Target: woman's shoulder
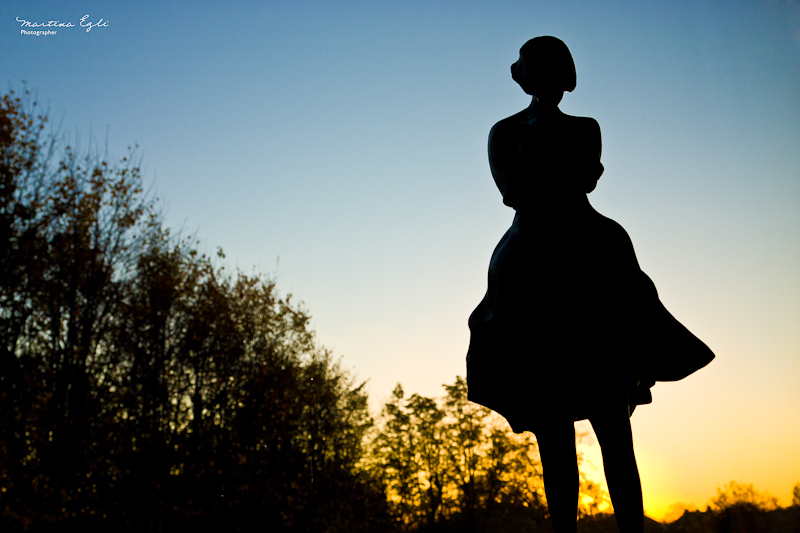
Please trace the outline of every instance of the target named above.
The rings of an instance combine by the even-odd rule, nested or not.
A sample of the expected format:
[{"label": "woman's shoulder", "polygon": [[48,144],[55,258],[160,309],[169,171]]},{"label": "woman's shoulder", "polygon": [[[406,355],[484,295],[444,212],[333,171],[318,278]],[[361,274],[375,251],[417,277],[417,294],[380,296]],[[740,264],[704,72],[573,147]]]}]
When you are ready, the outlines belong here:
[{"label": "woman's shoulder", "polygon": [[539,117],[531,117],[526,109],[519,113],[500,120],[491,128],[488,139],[488,146],[491,159],[492,154],[498,155],[511,150],[512,152],[528,141],[541,137],[543,141],[559,139],[574,147],[585,147],[593,152],[597,150],[599,156],[599,148],[602,144],[602,137],[599,124],[594,118],[569,115],[562,113],[544,120]]},{"label": "woman's shoulder", "polygon": [[490,137],[502,136],[518,132],[520,128],[530,124],[530,119],[526,114],[525,110],[524,110],[501,120],[494,124],[490,131]]},{"label": "woman's shoulder", "polygon": [[[529,111],[526,109],[499,121],[490,129],[490,136],[497,135],[513,134],[523,128],[533,126],[540,121],[536,117],[532,117]],[[590,117],[574,116],[559,112],[554,123],[551,118],[547,120],[548,125],[553,125],[559,123],[563,127],[590,132],[599,132],[600,128],[599,124],[595,119]]]},{"label": "woman's shoulder", "polygon": [[589,117],[575,116],[564,114],[562,114],[566,123],[568,123],[570,127],[584,131],[591,132],[600,132],[600,127],[598,122],[593,118]]}]

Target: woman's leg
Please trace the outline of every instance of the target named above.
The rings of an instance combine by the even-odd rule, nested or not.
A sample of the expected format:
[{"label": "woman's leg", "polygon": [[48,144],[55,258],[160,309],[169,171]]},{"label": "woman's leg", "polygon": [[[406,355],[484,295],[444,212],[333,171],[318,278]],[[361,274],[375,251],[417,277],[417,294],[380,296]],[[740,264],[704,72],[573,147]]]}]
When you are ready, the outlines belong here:
[{"label": "woman's leg", "polygon": [[549,512],[555,533],[574,533],[576,529],[577,510],[579,490],[579,476],[576,452],[574,422],[567,420],[562,423],[551,424],[536,433],[542,465],[545,490]]},{"label": "woman's leg", "polygon": [[621,533],[642,533],[644,520],[641,483],[635,457],[627,401],[621,401],[611,405],[600,414],[589,418],[601,448],[606,479],[614,509],[617,522]]}]

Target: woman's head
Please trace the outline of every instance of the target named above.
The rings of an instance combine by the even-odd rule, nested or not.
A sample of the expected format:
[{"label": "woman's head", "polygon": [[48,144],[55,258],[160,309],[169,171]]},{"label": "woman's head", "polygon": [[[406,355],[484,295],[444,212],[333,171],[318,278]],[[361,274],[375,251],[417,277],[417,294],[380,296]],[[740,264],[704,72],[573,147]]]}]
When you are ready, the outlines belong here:
[{"label": "woman's head", "polygon": [[564,42],[557,38],[550,36],[540,36],[527,41],[520,50],[520,59],[511,66],[512,77],[522,88],[527,93],[536,96],[540,99],[550,100],[555,98],[559,101],[564,91],[571,92],[576,87],[576,75],[574,62],[568,48]]}]

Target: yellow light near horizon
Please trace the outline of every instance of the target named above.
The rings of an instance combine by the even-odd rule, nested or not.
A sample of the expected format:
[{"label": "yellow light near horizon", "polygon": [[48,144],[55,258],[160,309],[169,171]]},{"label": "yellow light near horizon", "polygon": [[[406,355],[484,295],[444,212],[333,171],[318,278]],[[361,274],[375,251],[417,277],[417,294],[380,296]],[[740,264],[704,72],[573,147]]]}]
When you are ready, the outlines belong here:
[{"label": "yellow light near horizon", "polygon": [[685,512],[696,511],[699,509],[693,505],[686,505],[678,503],[679,504],[672,504],[668,506],[664,515],[662,518],[657,518],[660,522],[670,523],[675,521],[681,517]]},{"label": "yellow light near horizon", "polygon": [[643,497],[645,513],[653,519],[662,521],[675,504],[693,504],[697,502],[687,502],[681,501],[677,480],[672,467],[672,463],[659,455],[656,451],[640,445],[636,450],[637,460],[642,480]]},{"label": "yellow light near horizon", "polygon": [[[678,481],[675,476],[670,462],[660,457],[656,451],[640,445],[636,447],[636,455],[642,483],[644,509],[647,516],[658,521],[664,521],[670,519],[679,506],[684,509],[704,508],[708,499],[701,502],[687,501],[686,494],[681,492]],[[591,430],[590,424],[582,422],[575,426],[580,431],[588,431],[590,435],[586,442],[579,445],[579,449],[584,455],[582,470],[585,474],[607,492],[608,490],[605,480],[601,451]],[[709,493],[708,498],[714,495]]]},{"label": "yellow light near horizon", "polygon": [[[670,475],[664,465],[650,459],[644,460],[637,457],[640,471],[647,475],[642,475],[643,498],[645,513],[648,517],[658,521],[671,521],[679,517],[683,510],[689,510],[698,509],[696,504],[684,502],[679,502],[680,495],[670,488],[670,482],[664,483]],[[586,461],[582,469],[587,476],[600,486],[602,490],[609,492],[606,483],[599,448],[599,446],[588,446],[584,450]],[[612,508],[607,505],[602,507],[601,511],[610,512]],[[681,510],[675,518],[671,516]]]}]

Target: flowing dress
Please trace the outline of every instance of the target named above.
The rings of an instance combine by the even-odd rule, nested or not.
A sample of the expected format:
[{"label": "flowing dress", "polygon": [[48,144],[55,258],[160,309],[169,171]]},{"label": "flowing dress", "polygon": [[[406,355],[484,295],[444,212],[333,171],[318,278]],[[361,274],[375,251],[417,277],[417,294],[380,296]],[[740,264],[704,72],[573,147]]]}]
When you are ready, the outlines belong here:
[{"label": "flowing dress", "polygon": [[516,210],[513,222],[495,249],[490,262],[486,295],[468,319],[471,335],[467,359],[468,399],[503,414],[516,432],[535,429],[554,419],[583,419],[621,395],[628,399],[630,413],[636,405],[651,402],[650,387],[657,381],[676,381],[707,365],[715,356],[708,347],[677,321],[661,304],[652,281],[639,267],[630,238],[620,225],[592,209],[587,197],[602,173],[600,130],[594,119],[566,115],[557,110],[541,114],[530,108],[498,123],[490,132],[489,153],[493,176],[505,203]]}]

